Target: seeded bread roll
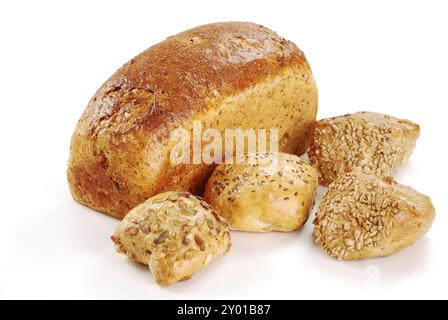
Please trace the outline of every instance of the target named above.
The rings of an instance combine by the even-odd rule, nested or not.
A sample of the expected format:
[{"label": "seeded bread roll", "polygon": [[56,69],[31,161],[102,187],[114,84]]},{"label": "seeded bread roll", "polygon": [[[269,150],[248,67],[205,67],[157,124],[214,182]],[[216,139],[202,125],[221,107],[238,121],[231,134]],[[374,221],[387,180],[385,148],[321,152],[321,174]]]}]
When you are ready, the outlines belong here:
[{"label": "seeded bread roll", "polygon": [[166,191],[188,191],[195,194],[203,188],[215,165],[205,164],[175,164],[170,161],[171,152],[178,142],[169,138],[175,129],[185,129],[191,133],[194,121],[199,121],[203,129],[214,128],[222,132],[226,129],[245,129],[278,128],[279,151],[300,154],[308,149],[309,134],[317,113],[317,91],[310,67],[303,53],[291,42],[284,39],[265,27],[253,23],[229,22],[201,26],[171,37],[145,51],[127,63],[105,82],[90,101],[76,128],[72,138],[68,168],[68,180],[73,197],[76,201],[121,219],[129,210],[148,198]]},{"label": "seeded bread roll", "polygon": [[224,255],[231,248],[231,240],[226,222],[214,212],[212,208],[205,202],[187,193],[167,192],[151,198],[139,205],[128,213],[118,227],[112,237],[118,252],[126,255],[132,260],[148,266],[158,284],[163,285],[169,285],[181,280],[187,280],[197,271],[219,257]]},{"label": "seeded bread roll", "polygon": [[408,120],[403,120],[387,115],[369,112],[357,112],[357,113],[320,120],[314,124],[308,156],[311,164],[317,168],[320,176],[319,180],[321,184],[328,185],[338,177],[357,168],[361,168],[364,172],[382,177],[390,176],[405,162],[412,152],[420,133],[419,125]]},{"label": "seeded bread roll", "polygon": [[367,175],[358,171],[342,176],[330,185],[320,205],[314,221],[314,234],[315,240],[329,255],[340,260],[346,260],[363,259],[391,255],[412,244],[429,230],[435,217],[435,211],[429,197],[421,194],[409,187],[397,183],[391,178],[382,179],[372,175]]},{"label": "seeded bread roll", "polygon": [[[272,153],[259,153],[244,157],[243,164],[222,164],[217,166],[208,182],[205,189],[204,197],[229,224],[231,229],[243,231],[263,232],[272,231],[292,231],[301,228],[308,218],[310,211],[314,205],[314,200],[318,183],[318,176],[316,170],[305,161],[296,156],[283,153],[276,154]],[[252,156],[252,162],[248,159]]]}]

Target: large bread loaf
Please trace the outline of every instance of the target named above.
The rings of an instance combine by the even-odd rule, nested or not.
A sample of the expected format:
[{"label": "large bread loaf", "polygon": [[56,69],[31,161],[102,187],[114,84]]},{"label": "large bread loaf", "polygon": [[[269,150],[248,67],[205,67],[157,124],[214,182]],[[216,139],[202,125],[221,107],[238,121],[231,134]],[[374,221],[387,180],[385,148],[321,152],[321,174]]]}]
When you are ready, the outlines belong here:
[{"label": "large bread loaf", "polygon": [[317,110],[317,91],[311,71],[303,53],[293,44],[260,25],[249,23],[230,22],[201,26],[171,37],[145,51],[127,63],[106,81],[91,100],[78,123],[72,138],[68,168],[68,179],[73,197],[78,201],[99,211],[121,218],[132,208],[149,197],[166,190],[199,192],[213,169],[213,165],[201,164],[173,164],[170,160],[170,152],[173,147],[170,135],[175,128],[190,129],[194,120],[201,121],[203,129],[214,128],[221,130],[235,128],[277,128],[279,132],[279,151],[300,154],[306,151],[311,126],[315,119]]}]

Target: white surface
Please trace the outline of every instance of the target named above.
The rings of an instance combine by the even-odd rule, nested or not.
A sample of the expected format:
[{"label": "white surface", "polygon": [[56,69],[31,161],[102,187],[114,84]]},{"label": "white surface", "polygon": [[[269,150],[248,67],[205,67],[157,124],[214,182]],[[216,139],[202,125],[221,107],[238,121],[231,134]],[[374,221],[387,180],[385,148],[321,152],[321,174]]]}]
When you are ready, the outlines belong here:
[{"label": "white surface", "polygon": [[[141,298],[145,299],[250,298],[446,298],[448,259],[446,247],[448,236],[446,184],[448,83],[447,1],[308,1],[236,1],[204,2],[203,1],[72,1],[2,1],[0,5],[0,66],[1,136],[2,146],[1,165],[0,298]],[[192,280],[166,288],[157,287],[147,269],[126,261],[125,257],[115,253],[109,238],[119,221],[74,203],[69,193],[65,173],[70,137],[77,121],[88,101],[100,85],[120,66],[139,52],[171,35],[199,24],[230,20],[246,20],[263,24],[296,43],[306,54],[313,69],[320,93],[319,118],[357,111],[363,109],[387,113],[420,122],[422,132],[415,151],[407,165],[397,174],[397,179],[432,197],[437,213],[436,221],[428,234],[413,246],[391,257],[358,262],[338,262],[329,258],[312,243],[310,220],[302,231],[288,234],[253,234],[233,233],[233,248],[228,255],[197,274]]]}]

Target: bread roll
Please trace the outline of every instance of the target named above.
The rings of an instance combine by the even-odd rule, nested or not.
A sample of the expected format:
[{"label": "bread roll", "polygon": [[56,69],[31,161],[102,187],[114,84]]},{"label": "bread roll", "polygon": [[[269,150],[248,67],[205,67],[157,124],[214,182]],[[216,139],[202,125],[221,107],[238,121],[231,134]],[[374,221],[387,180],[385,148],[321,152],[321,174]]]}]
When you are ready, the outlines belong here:
[{"label": "bread roll", "polygon": [[230,235],[225,221],[216,214],[207,203],[187,193],[167,192],[149,199],[132,210],[127,214],[116,230],[112,238],[116,246],[117,251],[126,255],[132,260],[148,266],[156,281],[162,285],[169,285],[181,280],[185,280],[189,278],[197,271],[212,261],[225,254],[230,248],[231,244]]},{"label": "bread roll", "polygon": [[217,166],[207,184],[205,189],[204,198],[229,224],[233,230],[260,232],[273,231],[292,231],[301,228],[308,218],[310,211],[314,205],[314,200],[318,183],[318,176],[316,170],[305,161],[296,156],[282,153],[276,154],[270,153],[253,155],[256,164],[251,164],[248,160],[248,155],[244,159],[243,164],[222,164]]},{"label": "bread roll", "polygon": [[174,144],[169,138],[175,128],[184,128],[190,131],[194,120],[201,122],[203,129],[214,128],[220,130],[236,128],[275,128],[279,130],[279,151],[301,154],[307,150],[310,130],[317,111],[317,91],[309,65],[304,55],[295,45],[262,26],[251,23],[230,22],[212,24],[198,27],[171,37],[145,51],[127,63],[105,82],[90,101],[77,126],[72,138],[68,168],[68,179],[74,199],[99,211],[121,218],[132,208],[149,197],[168,190],[197,192],[204,185],[214,166],[206,164],[187,164],[175,165],[170,162],[170,153]]},{"label": "bread roll", "polygon": [[340,260],[352,260],[391,255],[412,244],[429,230],[435,217],[435,211],[429,197],[421,194],[409,187],[397,183],[391,178],[382,179],[372,175],[367,175],[357,170],[347,175],[342,176],[330,185],[320,205],[314,221],[314,233],[315,241],[331,256]]},{"label": "bread roll", "polygon": [[314,126],[308,155],[312,165],[318,169],[321,183],[327,185],[334,181],[339,176],[351,171],[356,168],[361,168],[364,172],[374,174],[380,177],[391,176],[400,166],[404,164],[415,146],[419,133],[419,126],[411,121],[400,119],[387,115],[369,112],[357,112],[357,113],[320,120]]}]

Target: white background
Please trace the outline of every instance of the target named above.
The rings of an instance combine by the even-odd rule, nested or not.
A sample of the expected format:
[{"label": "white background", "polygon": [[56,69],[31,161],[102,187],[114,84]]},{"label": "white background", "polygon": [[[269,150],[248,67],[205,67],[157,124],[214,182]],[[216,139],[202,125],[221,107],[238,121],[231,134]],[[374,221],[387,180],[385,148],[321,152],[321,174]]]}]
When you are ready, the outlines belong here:
[{"label": "white background", "polygon": [[[448,8],[445,1],[237,1],[162,1],[0,1],[0,77],[1,143],[0,298],[109,298],[170,299],[223,298],[447,298],[448,243],[446,150],[448,93]],[[312,241],[310,219],[305,228],[298,232],[286,234],[275,233],[267,234],[232,233],[233,247],[229,254],[195,275],[192,280],[166,288],[157,286],[146,268],[127,261],[125,257],[115,253],[110,237],[119,221],[75,203],[69,193],[65,173],[71,134],[85,106],[98,87],[120,66],[139,52],[171,35],[200,24],[231,20],[253,21],[265,25],[298,45],[305,53],[312,67],[319,90],[319,118],[363,110],[382,112],[416,121],[421,125],[421,135],[411,159],[395,178],[430,196],[438,213],[431,231],[413,246],[391,257],[354,262],[337,262],[326,256]]]}]

